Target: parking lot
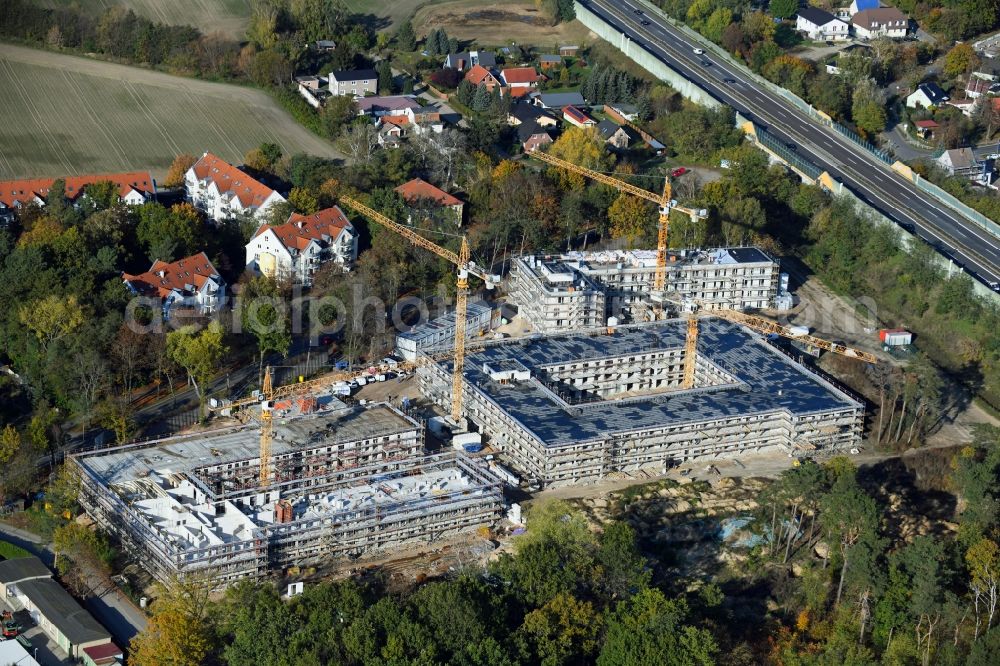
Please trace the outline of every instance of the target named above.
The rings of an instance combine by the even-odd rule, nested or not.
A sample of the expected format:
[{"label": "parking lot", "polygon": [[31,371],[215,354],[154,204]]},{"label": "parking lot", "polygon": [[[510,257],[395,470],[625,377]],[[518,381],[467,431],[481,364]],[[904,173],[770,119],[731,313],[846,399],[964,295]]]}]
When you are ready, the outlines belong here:
[{"label": "parking lot", "polygon": [[[31,646],[22,643],[28,653],[42,666],[56,666],[73,663],[68,654],[55,643],[35,624],[27,610],[21,608],[19,603],[12,599],[2,599],[0,603],[0,609],[12,612],[15,620],[21,627],[20,635],[24,637]],[[6,640],[16,640],[14,637]]]}]

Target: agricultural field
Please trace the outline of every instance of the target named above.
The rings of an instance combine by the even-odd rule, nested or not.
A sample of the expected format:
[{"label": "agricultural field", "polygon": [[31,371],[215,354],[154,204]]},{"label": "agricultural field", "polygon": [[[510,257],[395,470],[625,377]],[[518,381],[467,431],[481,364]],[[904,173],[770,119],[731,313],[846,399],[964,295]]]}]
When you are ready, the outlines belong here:
[{"label": "agricultural field", "polygon": [[418,8],[427,5],[435,4],[441,0],[344,0],[345,5],[351,13],[367,17],[369,24],[378,31],[395,31],[399,24],[411,17]]},{"label": "agricultural field", "polygon": [[0,127],[4,127],[0,161],[0,179],[67,175],[146,168],[161,177],[176,154],[212,151],[226,159],[240,161],[247,150],[266,141],[279,144],[287,154],[304,152],[324,157],[337,157],[332,145],[301,126],[261,90],[178,77],[107,62],[0,44],[0,89],[6,91],[0,109]]},{"label": "agricultural field", "polygon": [[417,11],[413,19],[414,30],[420,39],[436,28],[444,28],[448,35],[463,41],[474,41],[482,45],[501,45],[497,40],[502,36],[503,41],[542,47],[554,47],[561,43],[590,43],[598,38],[577,20],[552,26],[547,16],[538,10],[534,2],[511,2],[500,4],[484,3],[480,0],[460,0],[438,4],[424,4]]},{"label": "agricultural field", "polygon": [[215,31],[219,31],[238,39],[242,39],[246,31],[250,12],[250,0],[36,0],[41,6],[56,7],[74,5],[88,11],[101,12],[115,5],[121,5],[131,8],[137,14],[166,24],[179,25],[192,25],[207,34]]}]

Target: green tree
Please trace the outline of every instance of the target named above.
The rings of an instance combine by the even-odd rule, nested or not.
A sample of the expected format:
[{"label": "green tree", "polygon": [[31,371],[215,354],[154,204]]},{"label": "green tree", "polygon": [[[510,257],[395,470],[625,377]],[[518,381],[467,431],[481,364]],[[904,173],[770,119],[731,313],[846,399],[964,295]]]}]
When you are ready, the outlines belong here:
[{"label": "green tree", "polygon": [[770,0],[768,7],[771,14],[775,17],[784,19],[789,18],[795,14],[799,8],[799,0]]},{"label": "green tree", "polygon": [[598,568],[595,573],[596,585],[609,599],[619,600],[638,593],[647,588],[651,579],[651,573],[646,561],[637,548],[635,531],[627,523],[616,521],[606,525],[598,540],[598,547],[595,556],[595,562]]},{"label": "green tree", "polygon": [[861,131],[867,135],[872,135],[877,134],[885,129],[887,121],[887,116],[884,106],[878,102],[873,100],[867,100],[860,103],[855,102],[852,108],[852,116],[856,125]]},{"label": "green tree", "polygon": [[44,356],[52,343],[65,337],[83,325],[85,318],[83,309],[75,295],[62,297],[52,294],[29,305],[22,306],[19,310],[19,320],[23,325],[34,333],[41,344]]},{"label": "green tree", "polygon": [[392,94],[394,87],[393,77],[390,64],[388,60],[380,60],[376,65],[376,70],[378,78],[377,88],[380,94],[388,95]]},{"label": "green tree", "polygon": [[401,24],[396,33],[395,38],[397,46],[401,51],[409,52],[416,50],[416,38],[412,24],[408,19]]},{"label": "green tree", "polygon": [[601,627],[601,619],[590,602],[581,601],[566,593],[560,593],[540,608],[530,612],[525,617],[519,632],[542,666],[557,666],[584,662],[596,651]]},{"label": "green tree", "polygon": [[291,344],[290,322],[285,309],[285,305],[274,277],[258,276],[246,283],[240,295],[241,313],[241,325],[256,339],[259,356],[259,375],[262,374],[264,357],[269,351],[286,355]]},{"label": "green tree", "polygon": [[945,60],[943,68],[943,73],[949,77],[957,77],[969,73],[978,64],[979,60],[977,55],[971,44],[965,43],[959,43],[952,47],[945,56]]},{"label": "green tree", "polygon": [[200,331],[193,324],[167,334],[167,354],[170,359],[187,372],[189,381],[195,390],[199,401],[199,409],[203,410],[209,381],[218,370],[220,362],[228,351],[224,341],[224,332],[219,322],[213,321]]},{"label": "green tree", "polygon": [[706,19],[703,30],[703,34],[711,40],[715,42],[720,42],[722,37],[723,32],[730,24],[732,20],[732,11],[726,7],[721,7],[714,10],[710,16]]},{"label": "green tree", "polygon": [[456,91],[456,96],[459,103],[467,107],[471,107],[476,90],[476,88],[468,79],[463,79],[459,84]]},{"label": "green tree", "polygon": [[852,563],[852,556],[859,543],[874,536],[878,519],[877,510],[873,499],[858,486],[853,468],[840,474],[829,491],[821,501],[821,521],[830,540],[839,544],[841,568],[835,601],[835,605],[839,605],[848,571]]},{"label": "green tree", "polygon": [[653,588],[642,590],[629,599],[619,603],[608,621],[604,642],[597,660],[597,666],[643,666],[647,664],[656,664],[660,666],[710,666],[716,663],[715,657],[718,648],[711,634],[706,629],[699,629],[685,623],[688,613],[687,604],[682,600],[667,600],[659,589]]},{"label": "green tree", "polygon": [[342,0],[291,0],[289,8],[296,23],[307,41],[314,41],[320,39],[328,39],[343,32],[346,28],[348,23],[349,11]]}]

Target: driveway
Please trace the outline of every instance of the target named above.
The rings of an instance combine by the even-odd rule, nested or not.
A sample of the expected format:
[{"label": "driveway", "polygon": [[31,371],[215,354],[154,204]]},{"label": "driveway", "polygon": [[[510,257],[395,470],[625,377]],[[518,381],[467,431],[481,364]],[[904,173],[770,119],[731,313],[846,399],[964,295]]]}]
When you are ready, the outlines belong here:
[{"label": "driveway", "polygon": [[930,157],[938,149],[934,148],[921,146],[913,142],[911,138],[907,136],[901,125],[897,124],[890,130],[881,135],[888,143],[892,148],[893,153],[897,159],[905,162],[912,160]]}]

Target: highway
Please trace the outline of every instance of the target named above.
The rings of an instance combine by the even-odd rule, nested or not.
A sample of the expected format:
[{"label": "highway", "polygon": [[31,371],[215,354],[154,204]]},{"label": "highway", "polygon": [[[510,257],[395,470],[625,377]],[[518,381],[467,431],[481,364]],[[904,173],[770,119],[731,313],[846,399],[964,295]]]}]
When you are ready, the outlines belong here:
[{"label": "highway", "polygon": [[860,199],[931,245],[941,254],[963,268],[975,278],[989,286],[1000,285],[1000,239],[916,187],[866,150],[835,130],[809,116],[784,98],[760,86],[747,71],[707,50],[703,55],[694,51],[703,47],[667,20],[663,15],[637,0],[577,0],[584,6],[630,38],[635,49],[636,42],[678,73],[790,146],[798,154],[843,183]]}]

